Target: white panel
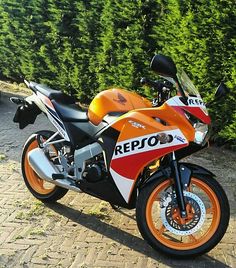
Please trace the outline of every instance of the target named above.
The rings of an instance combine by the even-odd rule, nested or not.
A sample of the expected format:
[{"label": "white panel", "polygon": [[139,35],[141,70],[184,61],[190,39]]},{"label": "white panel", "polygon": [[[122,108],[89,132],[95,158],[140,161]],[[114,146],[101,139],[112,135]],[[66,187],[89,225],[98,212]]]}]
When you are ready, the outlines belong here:
[{"label": "white panel", "polygon": [[[125,144],[129,144],[126,146],[129,146],[130,150],[121,154],[116,154],[116,148],[115,148],[112,159],[115,159],[135,154],[154,150],[158,149],[162,150],[161,149],[182,144],[187,144],[188,142],[186,138],[183,134],[179,129],[174,129],[176,130],[173,130],[158,132],[127,140],[120,142],[117,143],[115,147],[120,146],[124,149]],[[157,135],[163,134],[170,135],[174,138],[173,139],[172,142],[169,142],[161,144],[160,142],[154,146],[150,146],[147,144],[147,140]],[[132,142],[137,142],[135,141],[142,143],[142,140],[144,146],[141,148],[138,146],[132,150],[131,147]]]},{"label": "white panel", "polygon": [[110,167],[110,172],[115,182],[115,183],[119,190],[121,194],[127,203],[128,203],[130,194],[134,181],[134,180],[129,179],[120,175],[111,168]]}]

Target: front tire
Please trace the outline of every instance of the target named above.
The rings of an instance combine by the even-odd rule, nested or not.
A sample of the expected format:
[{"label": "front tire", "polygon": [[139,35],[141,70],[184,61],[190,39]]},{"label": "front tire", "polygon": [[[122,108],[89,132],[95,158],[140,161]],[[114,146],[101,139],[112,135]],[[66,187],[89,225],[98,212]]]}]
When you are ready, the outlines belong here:
[{"label": "front tire", "polygon": [[164,178],[146,185],[141,191],[138,197],[136,211],[137,224],[141,234],[154,249],[161,251],[166,254],[176,257],[186,258],[193,257],[206,253],[216,246],[220,241],[226,232],[228,225],[230,213],[228,199],[223,189],[217,181],[213,177],[198,175],[193,175],[189,188],[184,194],[186,201],[187,219],[182,219],[177,205],[176,196],[173,190],[173,180]]},{"label": "front tire", "polygon": [[[63,197],[68,191],[68,190],[63,188],[47,182],[39,177],[30,166],[27,155],[29,151],[30,151],[38,147],[37,136],[38,135],[39,135],[45,140],[46,140],[55,133],[51,131],[40,131],[36,133],[31,135],[26,142],[23,149],[21,165],[22,173],[24,180],[24,181],[26,185],[29,190],[35,197],[43,202],[55,202]],[[52,147],[51,149],[55,151],[55,154],[57,154],[57,149],[58,148],[50,146]]]}]

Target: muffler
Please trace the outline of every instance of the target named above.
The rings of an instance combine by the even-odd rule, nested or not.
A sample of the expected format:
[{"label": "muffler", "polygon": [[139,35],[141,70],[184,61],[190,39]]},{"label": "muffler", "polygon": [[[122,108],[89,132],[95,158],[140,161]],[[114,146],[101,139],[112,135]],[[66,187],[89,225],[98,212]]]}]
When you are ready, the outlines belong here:
[{"label": "muffler", "polygon": [[53,179],[53,174],[61,174],[60,172],[55,165],[51,162],[49,160],[46,156],[44,152],[41,148],[35,148],[28,153],[28,160],[31,167],[40,178],[51,183],[67,189],[79,192],[82,192],[81,189],[76,186],[74,181],[70,179],[66,178],[60,179]]},{"label": "muffler", "polygon": [[59,173],[58,169],[54,166],[52,162],[50,162],[41,148],[38,148],[34,149],[28,153],[28,160],[31,167],[36,173],[39,177],[43,179],[48,181],[52,181],[52,174],[57,174]]}]

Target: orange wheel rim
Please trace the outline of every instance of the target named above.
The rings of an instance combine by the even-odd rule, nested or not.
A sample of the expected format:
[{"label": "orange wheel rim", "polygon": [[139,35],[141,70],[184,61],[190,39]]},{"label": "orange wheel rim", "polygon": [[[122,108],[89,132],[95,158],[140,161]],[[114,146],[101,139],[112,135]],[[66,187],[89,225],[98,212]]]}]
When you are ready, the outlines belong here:
[{"label": "orange wheel rim", "polygon": [[34,140],[30,145],[27,150],[25,155],[24,162],[24,169],[27,180],[30,185],[34,191],[40,194],[44,195],[49,194],[55,189],[55,185],[48,183],[44,180],[39,177],[34,171],[31,167],[28,160],[28,153],[32,150],[38,147],[38,144],[36,140]]},{"label": "orange wheel rim", "polygon": [[[204,196],[204,202],[206,210],[206,216],[203,224],[201,228],[194,233],[189,235],[178,235],[174,234],[167,230],[162,221],[160,215],[157,219],[155,212],[160,211],[160,196],[162,192],[173,184],[171,179],[165,181],[158,185],[151,194],[148,200],[146,208],[146,216],[147,224],[149,229],[153,235],[159,242],[168,247],[177,250],[190,250],[199,247],[207,242],[214,234],[216,232],[219,225],[221,214],[220,205],[217,197],[213,190],[207,184],[200,180],[196,178],[191,178],[191,190],[194,188],[198,190],[200,194]],[[187,213],[188,215],[185,221],[182,221],[180,215],[178,208],[172,210],[172,218],[179,224],[184,224],[189,222],[193,216],[193,210],[189,203],[186,207]]]}]

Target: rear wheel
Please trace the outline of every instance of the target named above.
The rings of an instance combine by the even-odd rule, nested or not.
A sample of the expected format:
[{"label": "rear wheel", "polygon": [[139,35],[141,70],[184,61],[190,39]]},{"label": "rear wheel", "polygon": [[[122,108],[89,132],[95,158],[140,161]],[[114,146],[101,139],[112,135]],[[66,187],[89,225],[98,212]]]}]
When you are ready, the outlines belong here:
[{"label": "rear wheel", "polygon": [[142,189],[138,198],[136,213],[138,226],[140,231],[143,236],[154,249],[159,250],[167,254],[177,257],[191,257],[203,254],[207,252],[217,245],[225,233],[229,222],[229,204],[225,192],[216,180],[213,178],[197,175],[191,178],[191,182],[188,190],[184,192],[187,214],[187,218],[181,218],[174,190],[172,179],[163,178],[148,185]]},{"label": "rear wheel", "polygon": [[[60,199],[66,194],[68,190],[47,182],[39,177],[30,166],[27,155],[32,150],[38,147],[38,143],[36,138],[38,134],[45,140],[46,140],[55,133],[51,131],[39,131],[38,133],[32,134],[26,142],[23,149],[21,165],[24,181],[27,187],[32,194],[38,199],[44,202],[54,202]],[[49,149],[49,154],[48,152],[49,157],[53,160],[57,154],[57,148],[51,145]]]}]

